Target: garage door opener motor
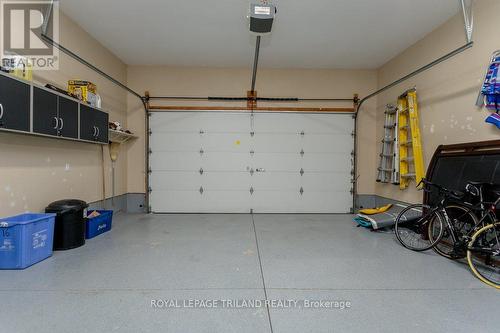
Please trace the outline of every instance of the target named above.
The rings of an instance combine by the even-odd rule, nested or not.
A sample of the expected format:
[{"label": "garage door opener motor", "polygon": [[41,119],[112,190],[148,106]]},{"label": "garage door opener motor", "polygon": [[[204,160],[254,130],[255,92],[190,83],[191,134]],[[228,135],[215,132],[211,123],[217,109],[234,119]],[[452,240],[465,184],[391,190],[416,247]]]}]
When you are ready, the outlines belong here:
[{"label": "garage door opener motor", "polygon": [[262,0],[258,1],[252,1],[250,4],[250,12],[248,16],[249,22],[250,31],[255,34],[259,35],[265,35],[271,33],[273,24],[277,11],[276,5],[272,1],[266,0]]}]

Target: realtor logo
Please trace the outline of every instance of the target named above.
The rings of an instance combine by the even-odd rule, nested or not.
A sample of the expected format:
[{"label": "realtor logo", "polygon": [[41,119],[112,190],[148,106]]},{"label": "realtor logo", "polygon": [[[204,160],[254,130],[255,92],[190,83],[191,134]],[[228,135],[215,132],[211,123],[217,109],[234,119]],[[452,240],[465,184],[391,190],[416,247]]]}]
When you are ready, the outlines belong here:
[{"label": "realtor logo", "polygon": [[23,62],[24,66],[28,64],[36,69],[40,69],[53,70],[57,69],[58,49],[54,47],[42,37],[43,32],[52,39],[58,42],[59,36],[59,10],[58,1],[45,0],[23,1],[13,1],[1,0],[1,18],[2,22],[1,45],[2,66],[8,68],[18,68],[19,62]]}]

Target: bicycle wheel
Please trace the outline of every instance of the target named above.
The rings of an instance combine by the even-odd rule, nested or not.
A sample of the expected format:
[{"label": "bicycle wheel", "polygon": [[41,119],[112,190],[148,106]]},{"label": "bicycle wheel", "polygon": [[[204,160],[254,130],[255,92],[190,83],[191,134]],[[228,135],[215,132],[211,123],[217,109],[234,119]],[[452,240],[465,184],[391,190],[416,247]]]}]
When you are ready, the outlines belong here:
[{"label": "bicycle wheel", "polygon": [[[448,205],[445,209],[452,226],[451,228],[444,219],[444,230],[441,239],[433,248],[433,250],[442,256],[451,259],[461,259],[466,257],[466,244],[460,244],[461,240],[470,233],[477,224],[478,220],[476,216],[469,208],[458,205]],[[428,234],[431,242],[434,242],[439,236],[441,226],[435,226],[434,220],[429,225]],[[453,232],[455,236],[455,241],[453,237]]]},{"label": "bicycle wheel", "polygon": [[472,272],[484,283],[495,288],[500,289],[500,223],[489,225],[477,231],[473,236],[467,251],[467,259]]},{"label": "bicycle wheel", "polygon": [[[444,226],[443,220],[439,213],[432,211],[429,205],[415,204],[417,205],[411,205],[404,209],[397,217],[395,225],[395,233],[398,240],[404,247],[414,251],[424,251],[431,248],[440,241],[443,234]],[[436,237],[432,242],[428,236],[428,232],[429,224],[434,221],[436,232]]]}]

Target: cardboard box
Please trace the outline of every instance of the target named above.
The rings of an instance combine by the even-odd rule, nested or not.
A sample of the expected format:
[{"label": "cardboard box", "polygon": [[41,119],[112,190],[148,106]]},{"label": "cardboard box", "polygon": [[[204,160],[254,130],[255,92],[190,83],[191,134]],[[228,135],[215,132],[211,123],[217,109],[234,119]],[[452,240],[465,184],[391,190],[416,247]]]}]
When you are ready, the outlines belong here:
[{"label": "cardboard box", "polygon": [[96,85],[91,82],[87,81],[79,80],[68,80],[68,92],[84,102],[89,102],[92,97],[90,94],[97,95],[97,89]]}]

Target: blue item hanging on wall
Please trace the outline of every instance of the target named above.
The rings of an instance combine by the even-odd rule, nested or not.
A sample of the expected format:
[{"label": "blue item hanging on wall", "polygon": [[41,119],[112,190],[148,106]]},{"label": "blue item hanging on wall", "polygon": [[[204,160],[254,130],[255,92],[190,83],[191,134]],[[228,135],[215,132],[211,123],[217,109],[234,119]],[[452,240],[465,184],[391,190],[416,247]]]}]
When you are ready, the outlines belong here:
[{"label": "blue item hanging on wall", "polygon": [[493,113],[484,121],[491,124],[492,124],[496,126],[500,129],[500,115],[497,113]]},{"label": "blue item hanging on wall", "polygon": [[500,76],[499,78],[500,70],[500,56],[496,56],[493,60],[490,65],[482,88],[481,93],[485,98],[485,104],[486,108],[493,111],[498,112],[500,111]]}]

